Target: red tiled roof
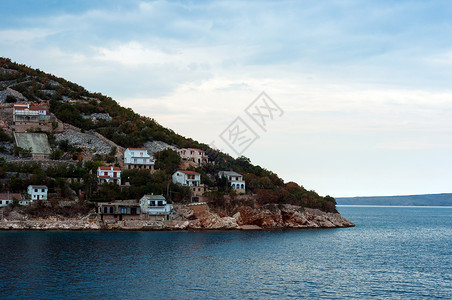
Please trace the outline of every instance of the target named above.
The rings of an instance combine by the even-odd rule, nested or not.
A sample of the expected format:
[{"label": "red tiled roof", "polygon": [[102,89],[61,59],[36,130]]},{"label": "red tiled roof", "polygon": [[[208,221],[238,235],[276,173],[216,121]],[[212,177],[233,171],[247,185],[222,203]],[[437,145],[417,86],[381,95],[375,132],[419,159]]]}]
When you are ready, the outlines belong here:
[{"label": "red tiled roof", "polygon": [[100,170],[109,171],[120,171],[120,168],[118,167],[99,167]]},{"label": "red tiled roof", "polygon": [[196,148],[189,148],[187,149],[194,150],[204,152],[203,150]]},{"label": "red tiled roof", "polygon": [[110,178],[110,176],[97,176],[100,178]]},{"label": "red tiled roof", "polygon": [[178,171],[185,174],[196,175],[200,175],[200,173],[193,171],[180,170]]},{"label": "red tiled roof", "polygon": [[15,198],[19,200],[23,199],[22,198],[21,194],[19,193],[0,193],[0,200],[13,200],[11,199]]},{"label": "red tiled roof", "polygon": [[43,107],[37,106],[32,106],[31,105],[30,110],[47,110]]},{"label": "red tiled roof", "polygon": [[17,110],[29,110],[36,111],[43,110],[47,111],[46,110],[44,107],[36,106],[31,106],[30,108],[23,106],[14,106],[14,109]]}]

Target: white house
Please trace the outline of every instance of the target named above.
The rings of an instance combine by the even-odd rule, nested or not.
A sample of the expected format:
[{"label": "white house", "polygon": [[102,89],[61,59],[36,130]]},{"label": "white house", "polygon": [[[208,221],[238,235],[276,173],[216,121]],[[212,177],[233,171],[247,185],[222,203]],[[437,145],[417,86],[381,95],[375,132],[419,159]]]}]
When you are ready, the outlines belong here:
[{"label": "white house", "polygon": [[128,169],[149,169],[151,172],[155,170],[154,169],[155,161],[153,157],[148,154],[147,149],[143,148],[127,148],[124,153],[124,160],[125,168]]},{"label": "white house", "polygon": [[200,197],[204,194],[205,190],[204,184],[201,184],[201,174],[194,171],[186,171],[178,170],[172,175],[172,179],[173,183],[182,185],[183,186],[189,186],[192,193],[191,201],[194,202],[198,202]]},{"label": "white house", "polygon": [[44,185],[29,185],[27,191],[27,192],[30,197],[30,201],[39,200],[47,200],[48,187]]},{"label": "white house", "polygon": [[4,207],[10,205],[8,204],[12,204],[14,199],[16,199],[20,201],[22,200],[22,195],[19,193],[0,193],[0,207]]},{"label": "white house", "polygon": [[172,175],[172,179],[173,183],[178,184],[180,184],[184,186],[201,186],[201,174],[194,171],[186,171],[178,170]]},{"label": "white house", "polygon": [[97,172],[97,176],[99,184],[112,182],[116,184],[121,184],[121,171],[119,167],[98,167]]},{"label": "white house", "polygon": [[236,191],[241,193],[245,193],[246,187],[245,182],[242,175],[236,172],[232,171],[220,171],[217,175],[221,178],[226,177],[232,189],[236,190]]},{"label": "white house", "polygon": [[164,196],[162,195],[144,195],[139,201],[142,213],[143,213],[151,215],[167,215],[171,213],[173,209],[173,208],[172,204],[168,204]]},{"label": "white house", "polygon": [[203,150],[195,148],[183,148],[177,150],[178,154],[180,155],[181,159],[192,161],[199,165],[205,164],[209,162],[209,158]]}]

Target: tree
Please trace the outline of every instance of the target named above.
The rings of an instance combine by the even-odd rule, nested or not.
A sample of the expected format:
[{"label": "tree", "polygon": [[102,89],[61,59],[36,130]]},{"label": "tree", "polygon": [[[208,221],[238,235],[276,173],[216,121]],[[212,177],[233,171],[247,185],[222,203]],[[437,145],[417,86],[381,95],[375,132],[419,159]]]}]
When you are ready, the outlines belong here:
[{"label": "tree", "polygon": [[18,177],[13,177],[9,179],[7,184],[11,192],[23,192],[26,188],[25,182],[20,178]]},{"label": "tree", "polygon": [[155,165],[156,169],[160,169],[165,171],[169,174],[171,174],[175,172],[179,167],[180,162],[180,158],[179,154],[175,151],[171,149],[165,149],[165,150],[158,152],[154,155],[157,160]]}]

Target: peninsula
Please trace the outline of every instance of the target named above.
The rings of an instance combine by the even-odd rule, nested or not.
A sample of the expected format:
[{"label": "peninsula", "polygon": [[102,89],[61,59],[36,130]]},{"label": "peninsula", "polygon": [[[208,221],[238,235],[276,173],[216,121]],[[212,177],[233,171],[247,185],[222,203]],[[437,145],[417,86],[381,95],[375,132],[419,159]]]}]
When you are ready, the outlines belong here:
[{"label": "peninsula", "polygon": [[114,100],[99,93],[92,93],[72,82],[14,62],[6,58],[0,58],[0,230],[150,230],[324,228],[351,227],[353,223],[345,219],[337,212],[335,198],[321,195],[294,182],[284,182],[277,174],[260,166],[253,165],[249,159],[243,156],[236,158],[164,127],[154,119],[140,115],[127,108],[122,107]]}]

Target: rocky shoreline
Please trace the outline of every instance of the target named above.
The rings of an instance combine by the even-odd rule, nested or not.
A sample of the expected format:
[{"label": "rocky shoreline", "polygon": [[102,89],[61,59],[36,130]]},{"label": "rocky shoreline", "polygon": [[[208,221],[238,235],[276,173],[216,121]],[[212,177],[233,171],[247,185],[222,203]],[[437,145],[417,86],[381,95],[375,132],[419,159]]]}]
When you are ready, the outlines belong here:
[{"label": "rocky shoreline", "polygon": [[316,209],[302,208],[291,205],[284,205],[279,208],[275,206],[268,208],[252,208],[247,206],[239,207],[237,212],[232,217],[212,212],[207,205],[197,205],[196,207],[182,206],[178,207],[180,218],[169,221],[150,221],[146,220],[120,221],[113,223],[106,223],[89,216],[81,218],[68,218],[56,217],[31,219],[13,220],[6,218],[0,221],[0,230],[23,230],[28,231],[32,230],[45,231],[134,231],[164,231],[213,230],[246,230],[299,229],[339,228],[354,227],[354,223],[344,218],[338,213],[327,213]]}]

